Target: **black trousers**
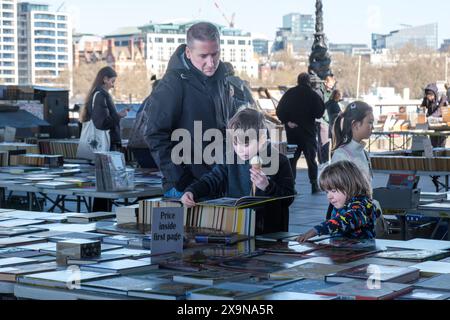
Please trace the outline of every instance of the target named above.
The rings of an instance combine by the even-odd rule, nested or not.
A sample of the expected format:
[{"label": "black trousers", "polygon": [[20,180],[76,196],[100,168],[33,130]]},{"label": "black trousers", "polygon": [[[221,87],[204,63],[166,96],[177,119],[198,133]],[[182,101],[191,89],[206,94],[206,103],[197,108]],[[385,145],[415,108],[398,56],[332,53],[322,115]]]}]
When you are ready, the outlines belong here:
[{"label": "black trousers", "polygon": [[302,154],[305,156],[308,168],[308,174],[310,182],[313,183],[317,182],[318,176],[318,165],[316,160],[318,148],[316,137],[303,137],[289,129],[288,134],[288,143],[290,144],[297,145],[298,147],[293,159],[290,160],[294,178],[296,179],[297,175],[297,164]]}]

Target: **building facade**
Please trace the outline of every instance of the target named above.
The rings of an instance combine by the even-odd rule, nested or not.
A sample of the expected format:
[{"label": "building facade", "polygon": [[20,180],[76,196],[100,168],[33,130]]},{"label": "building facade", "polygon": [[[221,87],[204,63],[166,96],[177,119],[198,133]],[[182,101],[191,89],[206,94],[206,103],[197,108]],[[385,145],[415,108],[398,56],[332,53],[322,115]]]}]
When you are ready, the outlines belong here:
[{"label": "building facade", "polygon": [[[196,22],[181,23],[150,24],[140,28],[144,36],[145,46],[145,56],[147,64],[147,68],[158,77],[162,77],[166,71],[170,58],[179,46],[186,43],[186,36],[188,29]],[[250,33],[245,33],[240,30],[217,25],[218,29],[221,34],[221,61],[230,62],[234,67],[237,75],[244,74],[251,78],[258,78],[258,63],[254,56],[254,51],[252,38]]]},{"label": "building facade", "polygon": [[376,51],[384,49],[399,49],[409,44],[419,48],[428,48],[434,50],[438,49],[438,24],[435,23],[413,27],[408,27],[398,30],[393,31],[386,35],[378,34],[372,34],[372,49]]},{"label": "building facade", "polygon": [[17,0],[0,0],[0,84],[11,85],[18,85],[18,61],[17,34]]},{"label": "building facade", "polygon": [[285,50],[293,54],[297,54],[301,52],[310,52],[311,49],[314,42],[315,24],[315,20],[314,16],[297,13],[290,13],[290,14],[283,16],[283,27],[279,28],[276,34],[276,37],[274,45],[272,49],[273,52]]},{"label": "building facade", "polygon": [[61,86],[55,84],[55,80],[60,77],[63,72],[71,73],[73,64],[72,30],[70,18],[67,13],[50,11],[48,5],[42,4],[37,4],[24,2],[18,4],[18,47],[19,85]]},{"label": "building facade", "polygon": [[365,44],[340,44],[330,43],[329,46],[329,50],[331,54],[337,53],[341,53],[345,55],[352,56],[361,55],[370,56],[372,52],[372,50]]}]

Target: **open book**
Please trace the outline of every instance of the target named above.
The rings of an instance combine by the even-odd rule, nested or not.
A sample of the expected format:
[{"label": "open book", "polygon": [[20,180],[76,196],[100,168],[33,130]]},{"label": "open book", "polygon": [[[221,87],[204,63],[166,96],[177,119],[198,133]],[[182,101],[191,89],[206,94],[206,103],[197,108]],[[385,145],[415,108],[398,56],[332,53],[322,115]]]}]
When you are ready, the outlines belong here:
[{"label": "open book", "polygon": [[248,208],[257,207],[269,202],[272,202],[284,199],[293,198],[296,196],[294,195],[286,197],[276,198],[257,196],[247,196],[239,198],[223,198],[215,199],[199,203],[196,205],[201,206],[218,207],[237,208],[241,209]]}]

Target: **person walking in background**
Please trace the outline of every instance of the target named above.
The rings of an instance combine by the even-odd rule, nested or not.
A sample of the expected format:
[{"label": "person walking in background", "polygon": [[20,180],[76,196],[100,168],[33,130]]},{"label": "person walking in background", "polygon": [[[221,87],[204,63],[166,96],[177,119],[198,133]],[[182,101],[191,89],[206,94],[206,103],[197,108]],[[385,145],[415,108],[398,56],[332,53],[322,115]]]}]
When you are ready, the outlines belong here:
[{"label": "person walking in background", "polygon": [[109,131],[110,139],[110,151],[117,151],[121,146],[121,138],[120,121],[127,116],[128,110],[122,110],[121,112],[117,112],[113,99],[109,92],[114,88],[117,77],[117,73],[110,67],[103,67],[98,73],[85,100],[85,105],[80,114],[80,121],[84,123],[92,120],[96,128],[100,130]]},{"label": "person walking in background", "polygon": [[[329,136],[330,126],[330,121],[329,117],[328,112],[325,112],[323,118],[317,121],[318,139],[318,159],[320,164],[325,164],[329,162],[330,158],[330,148],[331,140]],[[333,74],[329,74],[324,81],[322,85],[321,83],[319,94],[322,98],[325,104],[326,104],[330,101],[337,83],[335,79]]]},{"label": "person walking in background", "polygon": [[298,86],[288,90],[279,103],[277,110],[277,115],[280,121],[285,125],[287,135],[288,143],[299,146],[291,162],[294,179],[297,175],[297,163],[302,153],[304,154],[307,162],[309,179],[311,184],[311,190],[313,194],[320,192],[317,181],[318,175],[318,165],[316,160],[317,154],[317,134],[316,119],[321,119],[325,112],[325,104],[321,98],[311,87],[310,75],[306,73],[301,73],[298,78]]},{"label": "person walking in background", "polygon": [[[439,98],[438,86],[433,83],[428,85],[425,89],[425,93],[421,107],[422,108],[426,108],[427,112],[427,117],[433,117],[437,118],[442,117],[442,112],[441,108],[448,105],[447,98],[445,95]],[[445,147],[446,143],[446,137],[440,136],[432,136],[431,139],[432,146],[435,148],[441,148]]]},{"label": "person walking in background", "polygon": [[[121,119],[126,117],[128,113],[126,109],[120,112],[117,112],[113,99],[109,92],[114,87],[117,77],[117,73],[110,67],[103,67],[98,73],[87,96],[85,105],[80,114],[80,122],[85,123],[91,120],[98,130],[109,131],[110,141],[109,151],[118,151],[122,145],[121,142],[121,136],[120,123]],[[112,205],[107,199],[99,198],[95,198],[93,204],[93,212],[110,212],[112,209]]]}]

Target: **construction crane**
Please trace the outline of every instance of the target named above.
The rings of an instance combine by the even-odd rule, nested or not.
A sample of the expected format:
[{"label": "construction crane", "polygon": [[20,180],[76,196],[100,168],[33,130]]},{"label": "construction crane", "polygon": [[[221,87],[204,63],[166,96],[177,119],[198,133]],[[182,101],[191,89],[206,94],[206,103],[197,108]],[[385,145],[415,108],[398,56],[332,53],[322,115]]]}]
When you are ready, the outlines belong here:
[{"label": "construction crane", "polygon": [[225,20],[230,28],[234,28],[235,26],[235,18],[236,14],[234,12],[232,15],[231,19],[228,18],[221,8],[217,2],[218,1],[214,1],[214,3],[216,7],[222,15]]},{"label": "construction crane", "polygon": [[65,2],[63,2],[58,8],[56,12],[60,12],[61,9],[65,6]]}]

